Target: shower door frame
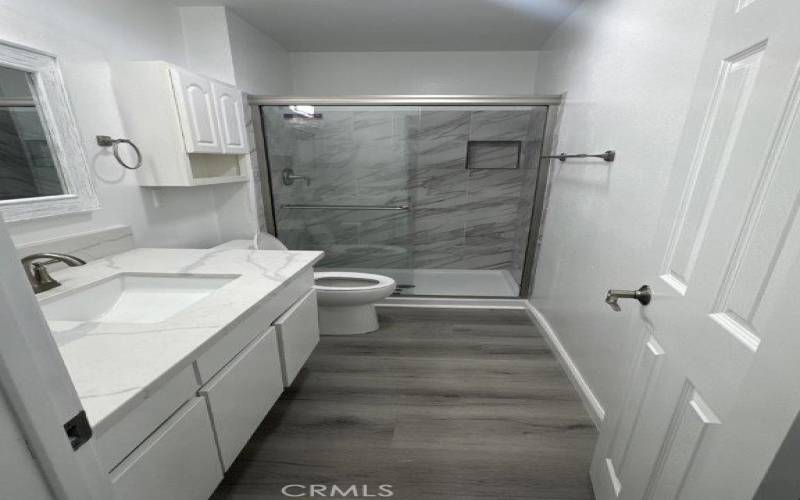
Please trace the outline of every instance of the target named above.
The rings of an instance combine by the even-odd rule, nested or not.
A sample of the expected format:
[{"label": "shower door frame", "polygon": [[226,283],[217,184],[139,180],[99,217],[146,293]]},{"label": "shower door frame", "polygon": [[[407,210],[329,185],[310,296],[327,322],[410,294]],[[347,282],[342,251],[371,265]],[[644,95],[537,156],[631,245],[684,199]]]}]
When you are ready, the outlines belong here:
[{"label": "shower door frame", "polygon": [[[547,106],[547,112],[534,196],[528,239],[524,254],[522,272],[517,299],[528,299],[531,295],[544,222],[546,202],[549,196],[551,161],[542,157],[552,154],[556,140],[561,106],[564,96],[551,95],[539,96],[467,95],[367,95],[345,96],[270,96],[250,95],[247,100],[250,106],[256,145],[257,164],[260,180],[260,190],[264,207],[264,216],[268,232],[277,236],[277,226],[273,201],[273,189],[261,107],[266,106],[308,105],[319,106],[373,106],[377,105],[394,106],[426,106]],[[417,298],[505,299],[514,298],[505,296],[421,295],[412,295]]]}]

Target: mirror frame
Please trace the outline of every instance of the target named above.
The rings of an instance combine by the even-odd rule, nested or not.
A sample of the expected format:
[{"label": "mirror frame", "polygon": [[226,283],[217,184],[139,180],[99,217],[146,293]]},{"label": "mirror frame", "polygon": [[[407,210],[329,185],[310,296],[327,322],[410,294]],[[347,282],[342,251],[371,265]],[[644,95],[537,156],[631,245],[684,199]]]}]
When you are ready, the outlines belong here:
[{"label": "mirror frame", "polygon": [[32,49],[0,41],[0,65],[27,72],[29,76],[34,102],[42,122],[54,162],[62,182],[64,194],[58,195],[0,201],[0,213],[5,221],[17,221],[89,211],[99,208],[99,201],[92,180],[79,132],[70,105],[63,79],[55,56]]}]

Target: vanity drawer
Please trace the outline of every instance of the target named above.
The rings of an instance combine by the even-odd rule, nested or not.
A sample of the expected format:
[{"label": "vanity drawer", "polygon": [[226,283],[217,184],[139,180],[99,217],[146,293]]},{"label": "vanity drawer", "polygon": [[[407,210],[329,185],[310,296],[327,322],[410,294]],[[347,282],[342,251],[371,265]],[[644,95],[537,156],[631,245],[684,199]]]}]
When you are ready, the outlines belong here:
[{"label": "vanity drawer", "polygon": [[301,299],[275,321],[282,363],[284,385],[288,388],[318,343],[320,337],[319,332],[316,293],[313,289]]},{"label": "vanity drawer", "polygon": [[105,432],[98,434],[96,441],[98,455],[105,470],[109,471],[117,465],[143,441],[176,410],[187,401],[194,397],[198,387],[192,365],[189,364],[164,384],[156,389],[142,402],[128,413],[118,422],[114,424]]},{"label": "vanity drawer", "polygon": [[275,329],[271,328],[244,349],[207,384],[198,393],[206,398],[213,421],[224,469],[227,470],[280,395],[283,390],[281,366]]},{"label": "vanity drawer", "polygon": [[313,270],[309,267],[303,271],[248,315],[242,319],[226,334],[197,358],[196,365],[201,384],[207,383],[224,366],[259,334],[264,332],[267,327],[282,313],[296,301],[305,295],[313,286]]},{"label": "vanity drawer", "polygon": [[222,479],[223,473],[219,463],[211,422],[205,402],[202,398],[195,397],[184,405],[118,466],[110,472],[116,500],[194,500],[208,498]]}]

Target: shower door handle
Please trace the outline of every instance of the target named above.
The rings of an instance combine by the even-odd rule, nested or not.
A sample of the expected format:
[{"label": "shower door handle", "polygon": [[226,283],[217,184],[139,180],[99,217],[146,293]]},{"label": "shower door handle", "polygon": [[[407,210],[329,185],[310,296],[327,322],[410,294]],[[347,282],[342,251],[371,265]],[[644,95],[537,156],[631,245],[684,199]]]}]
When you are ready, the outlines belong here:
[{"label": "shower door handle", "polygon": [[652,290],[648,285],[644,285],[637,290],[620,290],[614,289],[608,290],[605,301],[615,312],[620,312],[621,308],[617,301],[620,299],[635,299],[642,305],[646,306],[652,301]]}]

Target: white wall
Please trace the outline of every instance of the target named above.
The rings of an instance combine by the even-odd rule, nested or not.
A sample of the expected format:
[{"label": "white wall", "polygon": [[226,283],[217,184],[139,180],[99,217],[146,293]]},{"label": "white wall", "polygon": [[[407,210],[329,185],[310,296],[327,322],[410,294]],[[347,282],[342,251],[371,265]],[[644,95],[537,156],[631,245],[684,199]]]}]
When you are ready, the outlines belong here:
[{"label": "white wall", "polygon": [[556,150],[577,153],[617,149],[619,159],[610,165],[553,162],[552,189],[544,226],[544,236],[535,279],[532,303],[544,315],[604,408],[618,404],[628,368],[632,336],[642,332],[629,332],[632,304],[622,303],[624,313],[614,313],[602,302],[607,288],[637,288],[655,271],[659,256],[649,252],[664,194],[710,24],[713,1],[679,0],[607,0],[582,4],[555,33],[540,56],[536,82],[537,93],[549,94],[568,93]]},{"label": "white wall", "polygon": [[296,52],[291,54],[294,88],[294,94],[301,95],[411,94],[499,94],[528,95],[533,94],[538,52],[531,51],[503,52]]},{"label": "white wall", "polygon": [[259,94],[288,95],[292,90],[290,54],[281,45],[248,23],[227,7],[215,6],[202,6],[198,7],[180,7],[180,12],[187,63],[193,70],[216,79],[233,84],[250,94]]},{"label": "white wall", "polygon": [[84,0],[80,2],[38,0],[15,1],[0,0],[0,39],[52,53],[58,58],[101,203],[101,209],[88,213],[9,224],[9,229],[17,244],[122,224],[132,225],[138,244],[150,246],[205,246],[220,241],[212,187],[150,190],[138,188],[132,172],[124,171],[107,152],[96,145],[94,138],[98,134],[125,136],[110,82],[108,62],[112,60],[161,59],[185,65],[179,10],[159,0],[122,0],[111,2],[100,0]]},{"label": "white wall", "polygon": [[236,85],[247,93],[258,95],[289,95],[292,90],[292,78],[290,54],[286,49],[228,9],[227,18],[229,37],[235,75]]},{"label": "white wall", "polygon": [[187,65],[200,74],[231,84],[235,84],[235,75],[228,30],[227,12],[225,7],[217,6],[203,6],[201,7],[183,7],[179,9],[185,54]]}]

